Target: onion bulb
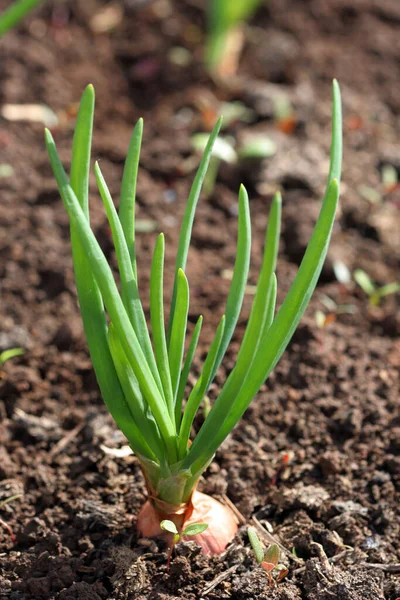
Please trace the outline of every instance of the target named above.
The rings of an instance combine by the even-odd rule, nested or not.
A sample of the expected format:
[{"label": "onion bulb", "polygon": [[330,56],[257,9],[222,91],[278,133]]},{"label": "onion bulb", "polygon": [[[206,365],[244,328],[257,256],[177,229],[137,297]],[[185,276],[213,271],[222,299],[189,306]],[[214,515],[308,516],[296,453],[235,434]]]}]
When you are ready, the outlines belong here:
[{"label": "onion bulb", "polygon": [[[186,504],[178,505],[171,505],[151,497],[143,506],[138,516],[137,527],[140,534],[144,537],[166,537],[171,536],[160,528],[160,522],[167,519],[174,522],[179,532],[188,525],[196,523],[205,523],[209,526],[203,533],[196,535],[195,540],[201,547],[203,554],[213,555],[222,553],[236,534],[238,526],[231,510],[213,498],[195,490],[190,501]],[[184,537],[182,539],[193,539]]]}]

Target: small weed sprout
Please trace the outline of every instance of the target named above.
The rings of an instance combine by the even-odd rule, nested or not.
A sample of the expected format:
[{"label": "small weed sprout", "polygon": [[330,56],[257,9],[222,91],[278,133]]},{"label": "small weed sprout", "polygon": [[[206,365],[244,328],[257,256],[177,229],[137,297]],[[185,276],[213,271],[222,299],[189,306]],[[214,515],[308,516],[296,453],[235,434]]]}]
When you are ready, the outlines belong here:
[{"label": "small weed sprout", "polygon": [[270,585],[274,585],[286,577],[289,571],[285,565],[279,563],[280,557],[280,548],[275,544],[271,545],[265,553],[262,544],[256,532],[253,528],[249,527],[248,530],[248,537],[256,559],[267,575]]},{"label": "small weed sprout", "polygon": [[[0,526],[1,526],[6,529],[10,536],[13,543],[15,543],[15,536],[11,528],[6,521],[4,521],[1,517],[0,519]],[[17,499],[21,497],[21,494],[16,494],[14,495],[9,497],[1,501],[0,502],[0,508],[4,507],[6,505],[11,503]]]},{"label": "small weed sprout", "polygon": [[[214,190],[219,168],[221,161],[229,164],[233,164],[237,162],[237,154],[235,150],[233,141],[229,138],[218,137],[215,141],[212,151],[209,163],[208,170],[203,183],[203,190],[205,197],[211,196]],[[192,138],[192,144],[195,150],[201,151],[203,153],[207,145],[209,137],[207,134],[195,134]]]},{"label": "small weed sprout", "polygon": [[207,14],[208,18],[208,36],[206,48],[206,63],[209,70],[219,75],[226,76],[232,75],[235,71],[239,52],[242,44],[242,33],[241,28],[244,22],[250,18],[256,10],[262,0],[208,0]]},{"label": "small weed sprout", "polygon": [[315,318],[316,324],[319,329],[324,329],[332,323],[336,321],[337,316],[344,314],[354,314],[355,310],[354,305],[350,304],[338,304],[331,298],[329,296],[323,295],[321,299],[322,304],[326,307],[326,312],[322,310],[317,310],[315,313]]},{"label": "small weed sprout", "polygon": [[172,556],[173,549],[176,544],[185,536],[189,537],[193,537],[198,535],[202,533],[208,528],[208,524],[204,523],[196,523],[190,524],[185,527],[182,532],[179,532],[174,522],[170,520],[163,520],[160,524],[161,529],[173,535],[172,541],[170,545],[167,564],[167,569],[169,569],[170,564]]},{"label": "small weed sprout", "polygon": [[[366,184],[362,184],[357,188],[359,195],[371,204],[375,206],[382,205],[387,198],[388,198],[400,188],[399,179],[397,170],[392,164],[383,164],[381,170],[381,180],[379,185],[375,188]],[[394,204],[397,205],[398,203],[394,197],[393,198]]]},{"label": "small weed sprout", "polygon": [[269,137],[265,135],[257,135],[243,141],[238,148],[238,157],[240,161],[248,160],[257,161],[272,157],[276,152],[277,148],[275,142]]},{"label": "small weed sprout", "polygon": [[321,301],[327,310],[326,311],[320,310],[316,310],[314,314],[315,322],[318,329],[318,337],[321,351],[324,351],[325,345],[325,332],[332,323],[336,322],[339,315],[348,314],[354,314],[356,311],[355,306],[348,304],[338,304],[331,298],[323,294]]},{"label": "small weed sprout", "polygon": [[368,297],[371,306],[379,306],[382,298],[389,295],[398,293],[400,290],[400,282],[393,282],[380,287],[375,283],[372,280],[368,274],[361,269],[356,269],[353,275],[356,282]]},{"label": "small weed sprout", "polygon": [[[203,183],[203,191],[205,196],[208,197],[212,195],[214,191],[220,165],[221,162],[228,164],[255,162],[272,157],[276,152],[276,144],[272,139],[264,135],[258,135],[249,138],[241,143],[235,149],[235,142],[233,138],[229,137],[217,137],[212,151],[208,170]],[[198,151],[204,152],[209,138],[208,134],[199,133],[192,136],[192,144],[194,149]]]},{"label": "small weed sprout", "polygon": [[296,116],[289,97],[285,94],[280,94],[274,99],[273,103],[273,107],[274,119],[277,126],[280,131],[285,134],[290,135],[295,131],[297,125],[297,121]]},{"label": "small weed sprout", "polygon": [[0,366],[4,365],[5,362],[15,357],[20,356],[24,354],[24,349],[20,348],[12,348],[4,351],[0,353]]}]

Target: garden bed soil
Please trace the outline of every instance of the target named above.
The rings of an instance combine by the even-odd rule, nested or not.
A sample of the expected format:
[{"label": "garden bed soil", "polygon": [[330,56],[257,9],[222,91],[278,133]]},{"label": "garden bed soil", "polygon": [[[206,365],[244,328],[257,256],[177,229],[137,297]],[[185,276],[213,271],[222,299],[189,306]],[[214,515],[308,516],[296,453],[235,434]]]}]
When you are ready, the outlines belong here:
[{"label": "garden bed soil", "polygon": [[[332,77],[341,81],[344,109],[344,164],[342,197],[328,258],[312,302],[283,358],[200,482],[200,489],[220,499],[228,498],[249,524],[254,516],[288,551],[282,558],[291,571],[277,587],[270,587],[251,554],[244,525],[224,556],[210,558],[200,555],[195,543],[179,544],[169,574],[166,569],[166,546],[161,540],[139,540],[134,521],[147,494],[137,458],[111,456],[107,448],[118,449],[125,444],[100,398],[82,331],[71,265],[68,223],[44,149],[42,124],[0,120],[1,164],[11,165],[15,175],[0,178],[1,348],[25,347],[25,356],[8,361],[0,371],[0,501],[17,493],[22,497],[0,509],[0,516],[13,529],[15,544],[5,528],[0,527],[0,597],[15,600],[195,599],[394,600],[400,596],[399,562],[400,422],[399,406],[400,328],[399,296],[390,296],[372,308],[360,288],[338,284],[332,266],[340,260],[351,270],[362,268],[381,285],[400,279],[399,188],[383,189],[381,179],[385,164],[399,170],[400,94],[398,71],[400,60],[400,7],[397,0],[268,1],[247,29],[237,76],[217,85],[205,72],[200,58],[204,21],[199,1],[118,2],[125,16],[110,33],[94,33],[90,13],[103,10],[101,1],[48,3],[0,41],[0,103],[5,104],[44,103],[59,115],[53,131],[64,163],[68,164],[77,102],[87,82],[95,84],[97,100],[93,149],[116,199],[131,128],[140,115],[146,120],[138,190],[138,218],[144,231],[137,236],[141,291],[148,309],[149,265],[157,230],[166,232],[166,291],[170,292],[178,230],[194,169],[191,134],[208,130],[224,101],[241,101],[251,110],[249,123],[235,121],[225,131],[240,141],[254,133],[265,133],[277,143],[277,154],[264,162],[222,168],[212,197],[200,200],[187,271],[191,288],[190,329],[200,313],[206,320],[194,371],[197,375],[225,303],[229,283],[223,273],[234,266],[238,183],[243,182],[249,189],[254,236],[250,284],[256,283],[271,193],[279,186],[283,192],[283,232],[278,270],[279,304],[292,281],[318,213],[328,162]],[[210,394],[213,399],[233,365],[253,296],[246,295],[239,327]],[[108,256],[114,260],[103,210],[92,185],[92,224]],[[282,95],[292,102],[296,125],[291,135],[278,129],[273,107]],[[322,330],[316,326],[315,310],[324,310],[325,295],[340,305],[351,305],[353,312],[340,314]],[[179,55],[191,64],[177,65],[175,47],[188,49]],[[376,204],[368,201],[372,189],[379,192]],[[290,463],[280,469],[286,454]]]}]

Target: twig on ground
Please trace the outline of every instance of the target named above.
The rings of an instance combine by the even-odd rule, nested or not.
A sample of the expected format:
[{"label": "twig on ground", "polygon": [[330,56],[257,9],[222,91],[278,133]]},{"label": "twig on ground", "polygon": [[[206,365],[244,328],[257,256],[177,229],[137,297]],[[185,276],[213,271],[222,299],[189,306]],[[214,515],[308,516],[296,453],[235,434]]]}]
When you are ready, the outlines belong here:
[{"label": "twig on ground", "polygon": [[[347,549],[334,556],[329,558],[328,560],[330,564],[332,563],[336,563],[338,562],[347,555],[353,553],[355,550],[352,548],[347,548]],[[306,568],[305,566],[299,568],[292,572],[292,575],[295,576],[304,572],[305,572]]]},{"label": "twig on ground", "polygon": [[226,571],[225,571],[219,575],[203,590],[202,595],[203,596],[207,595],[209,593],[213,590],[222,582],[228,578],[231,573],[235,572],[239,565],[237,564],[231,567]]},{"label": "twig on ground", "polygon": [[358,565],[363,568],[374,569],[378,569],[386,572],[395,574],[400,573],[400,563],[387,564],[373,563],[362,563]]},{"label": "twig on ground", "polygon": [[244,516],[243,515],[227,496],[224,493],[222,497],[223,498],[223,502],[229,507],[236,517],[240,525],[244,525],[246,524],[246,520]]},{"label": "twig on ground", "polygon": [[316,542],[312,541],[309,546],[313,546],[315,549],[318,557],[322,566],[325,570],[325,571],[329,571],[333,568],[326,554],[322,545]]},{"label": "twig on ground", "polygon": [[82,422],[69,432],[53,446],[49,453],[52,458],[64,450],[67,446],[80,432],[84,428],[84,423]]}]

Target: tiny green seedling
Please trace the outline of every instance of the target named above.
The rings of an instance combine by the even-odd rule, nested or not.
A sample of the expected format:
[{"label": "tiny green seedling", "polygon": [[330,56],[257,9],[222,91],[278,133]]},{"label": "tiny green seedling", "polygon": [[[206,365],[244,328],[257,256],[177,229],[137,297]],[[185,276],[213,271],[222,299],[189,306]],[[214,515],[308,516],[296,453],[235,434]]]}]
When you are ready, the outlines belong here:
[{"label": "tiny green seedling", "polygon": [[289,97],[285,94],[278,94],[273,100],[273,107],[274,119],[278,127],[281,132],[289,135],[292,134],[296,127],[297,123],[296,116]]},{"label": "tiny green seedling", "polygon": [[256,532],[253,528],[249,527],[248,530],[248,537],[256,559],[268,576],[269,584],[272,585],[277,583],[286,577],[289,571],[285,565],[279,563],[280,557],[280,548],[275,544],[271,545],[264,553],[264,548]]},{"label": "tiny green seedling", "polygon": [[186,526],[180,534],[174,522],[170,520],[163,520],[160,524],[161,529],[173,535],[172,543],[171,543],[169,551],[167,565],[167,569],[169,569],[170,564],[173,550],[174,546],[185,536],[189,537],[193,537],[198,535],[202,533],[208,528],[208,524],[204,523],[197,523],[191,524]]},{"label": "tiny green seedling", "polygon": [[321,349],[323,352],[325,344],[323,332],[333,323],[336,322],[338,316],[344,314],[352,314],[356,311],[355,306],[348,304],[338,304],[331,298],[323,294],[321,301],[328,311],[317,310],[314,315],[315,320],[317,327],[321,332],[321,336],[319,340]]},{"label": "tiny green seedling", "polygon": [[353,275],[356,282],[368,297],[370,305],[375,306],[379,306],[381,299],[386,296],[400,292],[400,282],[393,282],[380,287],[375,284],[366,272],[361,269],[356,269]]},{"label": "tiny green seedling", "polygon": [[397,169],[393,165],[389,164],[385,164],[382,168],[381,180],[384,191],[387,193],[397,188],[399,182],[398,177]]},{"label": "tiny green seedling", "polygon": [[[203,185],[203,190],[206,197],[210,196],[214,190],[220,164],[222,162],[229,164],[233,164],[246,161],[246,165],[249,161],[260,161],[264,159],[269,158],[276,153],[276,144],[272,139],[264,135],[257,135],[249,138],[241,143],[235,149],[235,142],[233,138],[229,137],[217,137],[211,154],[208,171],[205,177]],[[207,134],[199,133],[192,136],[192,144],[195,150],[204,152],[209,138]]]},{"label": "tiny green seedling", "polygon": [[254,136],[242,142],[238,149],[238,156],[239,160],[246,160],[257,161],[272,157],[276,152],[276,144],[272,139],[264,135],[260,135],[258,136]]},{"label": "tiny green seedling", "polygon": [[[11,538],[13,543],[15,543],[15,536],[11,528],[6,521],[4,521],[1,517],[0,520],[0,526],[4,527],[7,531],[9,534]],[[21,497],[21,494],[16,494],[14,495],[9,497],[1,501],[0,502],[0,508],[1,508],[17,499]]]},{"label": "tiny green seedling", "polygon": [[220,113],[224,115],[224,120],[221,126],[221,132],[236,122],[240,122],[245,124],[249,124],[257,120],[258,117],[257,112],[250,108],[245,104],[239,101],[232,101],[228,102],[223,102],[220,105]]},{"label": "tiny green seedling", "polygon": [[[216,137],[210,158],[208,170],[203,183],[203,190],[205,197],[211,196],[214,190],[220,164],[222,162],[229,164],[233,164],[237,162],[237,154],[235,150],[233,141],[229,138]],[[209,137],[207,134],[200,133],[193,136],[191,141],[194,149],[202,152],[203,153],[206,147]]]},{"label": "tiny green seedling", "polygon": [[329,296],[323,295],[321,301],[327,309],[327,312],[318,309],[315,313],[315,318],[316,324],[319,329],[325,329],[327,326],[336,321],[337,316],[344,314],[354,314],[355,310],[355,306],[350,304],[338,304],[331,298]]},{"label": "tiny green seedling", "polygon": [[206,47],[206,64],[210,71],[228,75],[232,73],[225,66],[232,62],[232,49],[235,45],[232,40],[240,29],[244,21],[250,18],[262,0],[209,0],[207,9],[208,17],[208,37]]},{"label": "tiny green seedling", "polygon": [[20,356],[24,354],[24,349],[20,348],[11,348],[0,353],[0,366],[1,366],[7,361],[15,357]]},{"label": "tiny green seedling", "polygon": [[376,188],[366,184],[362,184],[358,186],[357,190],[361,197],[368,201],[371,204],[375,206],[382,205],[385,199],[399,188],[399,180],[397,170],[392,164],[383,164],[381,170],[381,179],[380,183]]}]

